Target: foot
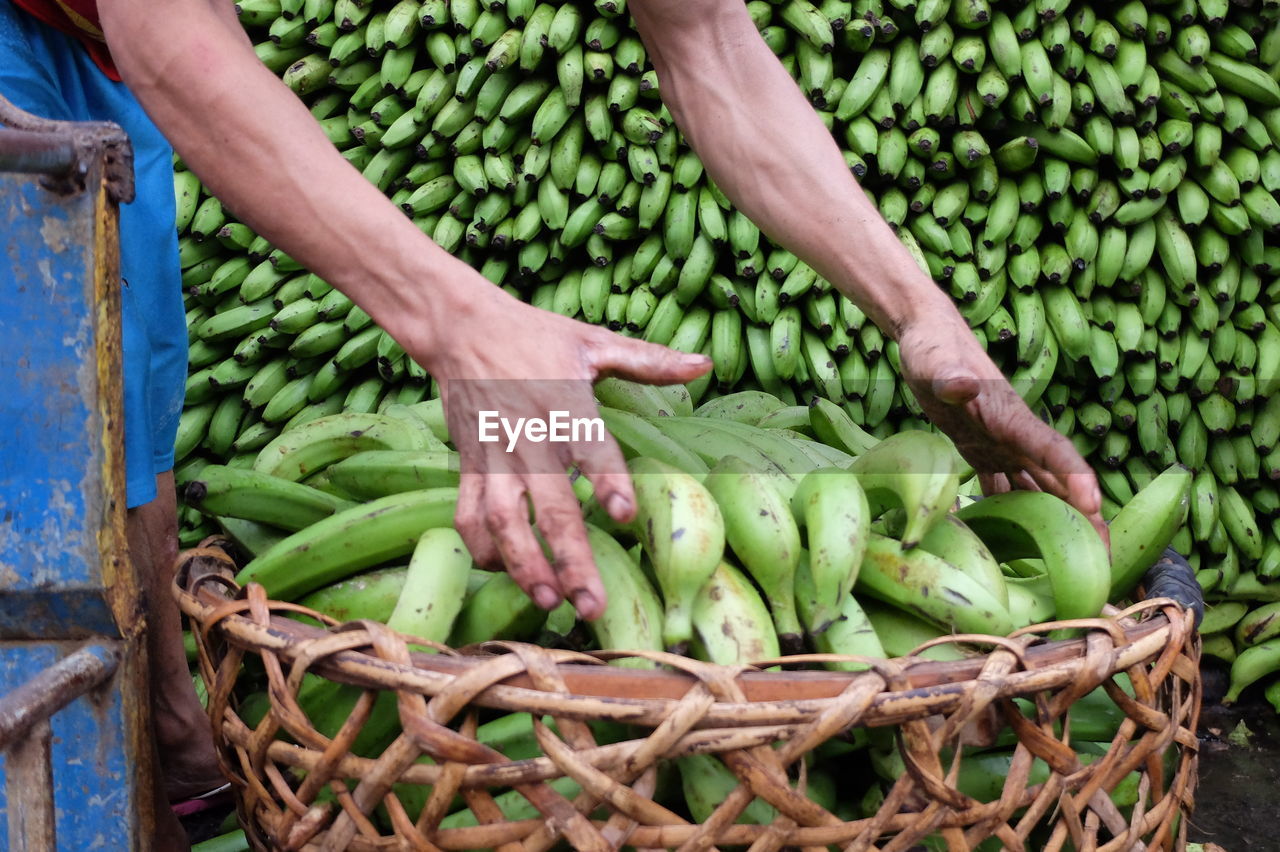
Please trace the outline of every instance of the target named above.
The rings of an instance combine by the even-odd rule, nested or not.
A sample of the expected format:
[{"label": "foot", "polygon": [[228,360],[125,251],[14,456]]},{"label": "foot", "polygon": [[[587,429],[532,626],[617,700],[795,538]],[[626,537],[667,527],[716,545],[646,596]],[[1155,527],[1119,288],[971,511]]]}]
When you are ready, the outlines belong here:
[{"label": "foot", "polygon": [[214,749],[211,741],[197,745],[197,737],[191,737],[188,742],[176,750],[160,745],[161,755],[168,753],[167,757],[162,756],[159,768],[167,798],[171,803],[200,796],[222,787],[228,780],[219,767]]},{"label": "foot", "polygon": [[162,772],[167,800],[172,804],[199,797],[222,788],[227,784],[227,780],[215,765],[212,771],[195,769],[172,770],[162,766]]}]

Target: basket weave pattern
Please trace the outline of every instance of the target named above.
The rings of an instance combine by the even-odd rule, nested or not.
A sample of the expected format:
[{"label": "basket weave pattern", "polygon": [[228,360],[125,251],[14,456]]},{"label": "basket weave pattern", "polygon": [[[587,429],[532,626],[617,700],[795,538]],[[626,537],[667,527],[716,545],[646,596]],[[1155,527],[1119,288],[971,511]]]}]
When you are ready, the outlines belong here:
[{"label": "basket weave pattern", "polygon": [[[921,659],[865,660],[870,670],[851,673],[793,669],[826,657],[788,657],[781,672],[719,666],[667,654],[646,654],[668,668],[662,672],[605,666],[609,657],[507,642],[433,654],[411,653],[408,643],[429,645],[367,620],[340,625],[295,605],[268,600],[259,585],[239,589],[230,579],[234,566],[221,549],[204,546],[180,555],[175,594],[195,633],[223,770],[233,782],[241,821],[254,848],[290,850],[468,850],[543,852],[557,845],[595,852],[622,848],[699,850],[735,846],[770,852],[781,848],[911,851],[928,835],[940,836],[950,852],[969,850],[991,837],[1008,850],[1033,850],[1027,839],[1035,829],[1044,850],[1182,850],[1196,777],[1196,726],[1200,707],[1199,642],[1189,613],[1167,599],[1149,601],[1108,617],[1038,626],[1007,637],[947,637],[990,649],[985,655],[947,664]],[[905,770],[870,817],[843,819],[804,795],[804,755],[849,729],[895,726]],[[694,823],[655,798],[661,763],[688,754],[715,754],[741,782],[706,821]],[[960,792],[955,781],[967,745],[983,743],[997,726],[1012,729],[1018,744],[999,799],[983,803]],[[1101,684],[1125,716],[1109,751],[1086,766],[1070,743],[1069,711],[1075,701]],[[307,672],[367,690],[332,740],[316,731],[296,700]],[[513,762],[474,738],[480,708],[531,712],[542,757]],[[403,733],[375,760],[349,751],[381,689],[395,692]],[[257,658],[267,678],[270,710],[250,728],[237,712],[236,683],[246,658]],[[492,796],[517,788],[543,818],[508,822]],[[631,725],[637,738],[598,746],[586,722],[605,719]],[[392,789],[397,782],[430,785],[431,795],[415,821]],[[1126,816],[1113,802],[1109,792],[1136,770],[1139,800]],[[770,825],[734,822],[755,798],[767,801],[779,815]],[[481,823],[470,827],[438,827],[459,795]],[[568,800],[545,783],[569,775],[583,792]],[[1043,634],[1064,627],[1083,628],[1083,638],[1046,642]],[[1032,783],[1030,768],[1037,757],[1050,767],[1047,781]],[[333,626],[323,631],[285,616],[301,612]],[[393,830],[387,834],[371,816],[381,804]],[[1012,700],[1032,699],[1036,718],[1028,718]],[[1114,681],[1118,673],[1129,675],[1133,697]],[[539,719],[554,717],[559,735]]]}]

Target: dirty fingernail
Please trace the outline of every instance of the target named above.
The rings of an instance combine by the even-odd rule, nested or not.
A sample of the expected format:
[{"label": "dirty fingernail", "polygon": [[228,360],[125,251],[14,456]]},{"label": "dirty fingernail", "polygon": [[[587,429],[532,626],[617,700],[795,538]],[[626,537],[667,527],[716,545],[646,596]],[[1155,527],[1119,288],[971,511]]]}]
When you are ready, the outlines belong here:
[{"label": "dirty fingernail", "polygon": [[560,596],[551,586],[544,584],[538,584],[533,589],[533,598],[536,604],[541,608],[545,610],[553,609],[560,601]]}]

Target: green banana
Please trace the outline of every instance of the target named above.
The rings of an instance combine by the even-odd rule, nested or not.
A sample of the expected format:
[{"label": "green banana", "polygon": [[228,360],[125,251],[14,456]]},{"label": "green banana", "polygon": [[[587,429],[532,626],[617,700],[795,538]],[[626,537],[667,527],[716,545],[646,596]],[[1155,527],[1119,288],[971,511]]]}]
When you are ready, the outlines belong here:
[{"label": "green banana", "polygon": [[907,551],[896,539],[871,533],[855,588],[875,598],[918,614],[946,628],[966,633],[1005,635],[1014,630],[1010,614],[987,588],[947,562],[919,548]]},{"label": "green banana", "polygon": [[209,464],[188,483],[182,495],[187,506],[194,506],[207,514],[254,521],[293,531],[300,530],[337,512],[353,508],[355,504],[319,491],[306,485],[257,471]]},{"label": "green banana", "polygon": [[[844,409],[827,399],[820,397],[815,399],[810,410],[810,424],[815,434],[823,443],[843,450],[854,456],[862,455],[880,441],[859,426]],[[845,364],[862,364],[862,359],[855,357],[846,358]],[[847,381],[842,374],[842,382]]]},{"label": "green banana", "polygon": [[458,454],[445,450],[365,450],[347,457],[325,468],[330,482],[359,499],[373,499],[407,491],[456,486],[460,480]]},{"label": "green banana", "polygon": [[[1251,483],[1280,469],[1280,419],[1267,413],[1280,382],[1280,314],[1273,309],[1280,252],[1266,238],[1280,220],[1280,112],[1274,75],[1280,44],[1266,13],[1209,0],[1157,10],[1134,0],[1107,14],[1050,0],[1005,13],[984,2],[806,3],[748,4],[753,21],[836,133],[849,167],[928,273],[953,293],[965,318],[1028,400],[1046,402],[1052,422],[1105,469],[1107,515],[1114,524],[1139,485],[1176,460],[1214,481],[1192,489],[1188,553],[1271,570],[1260,534],[1270,498]],[[427,232],[510,293],[571,316],[607,321],[616,331],[715,355],[716,376],[695,385],[695,396],[759,388],[792,409],[765,424],[811,431],[827,444],[856,456],[920,417],[889,342],[823,279],[761,238],[758,227],[727,203],[661,105],[657,79],[618,2],[569,10],[529,0],[406,0],[378,9],[344,0],[245,0],[242,16],[258,28],[260,58],[306,96],[310,110],[345,158]],[[179,245],[192,346],[176,457],[252,466],[253,452],[338,408],[367,413],[430,393],[426,372],[386,346],[371,317],[225,211],[179,159],[173,171]],[[786,469],[785,489],[828,452],[773,427],[771,438],[632,419],[620,427],[626,454],[655,456],[695,473],[733,453],[762,470]],[[332,475],[289,477],[351,495],[341,461]],[[756,425],[761,419],[716,398],[703,413]],[[591,272],[585,301],[583,268],[603,262],[608,273]]]},{"label": "green banana", "polygon": [[691,608],[693,628],[696,635],[690,647],[693,655],[720,665],[733,666],[777,658],[781,653],[778,636],[775,632],[768,607],[745,574],[729,562],[720,562],[697,592]]},{"label": "green banana", "polygon": [[[881,603],[877,600],[867,599],[861,601],[864,613],[886,653],[889,657],[906,657],[921,645],[940,636],[945,635],[945,631],[926,620],[894,605]],[[950,661],[964,659],[966,655],[955,644],[941,643],[926,650],[919,656],[940,661]]]},{"label": "green banana", "polygon": [[980,536],[998,560],[1042,558],[1053,589],[1058,617],[1064,619],[1096,617],[1109,597],[1111,570],[1106,549],[1097,533],[1085,518],[1071,505],[1047,493],[1023,491],[992,496],[959,509],[955,515]]},{"label": "green banana", "polygon": [[506,572],[473,572],[473,579],[478,574],[487,574],[488,578],[474,591],[466,596],[446,644],[458,648],[493,640],[529,641],[534,638],[548,617]]},{"label": "green banana", "polygon": [[[886,657],[884,648],[857,598],[850,593],[844,596],[834,618],[830,618],[825,609],[817,605],[817,591],[807,558],[802,554],[796,573],[796,597],[798,611],[802,622],[811,636],[815,649],[822,653],[879,658]],[[824,667],[839,671],[855,671],[867,669],[865,664],[849,661],[824,662]]]},{"label": "green banana", "polygon": [[[472,560],[459,534],[449,526],[426,529],[419,538],[411,554],[401,593],[386,623],[393,630],[426,640],[443,643],[449,636],[466,597],[468,580],[472,570]],[[431,647],[414,645],[415,650],[431,651]]]},{"label": "green banana", "polygon": [[[1005,578],[1009,602],[1009,607],[1015,626],[1019,628],[1052,620],[1056,615],[1056,607],[1052,589],[1047,577],[1042,574],[1030,577],[1014,576]],[[1022,562],[1037,563],[1036,570],[1042,568],[1043,563],[1039,560],[1022,560]]]},{"label": "green banana", "polygon": [[908,430],[888,437],[858,456],[848,469],[857,476],[867,498],[872,518],[891,508],[901,508],[906,516],[901,541],[908,550],[915,546],[935,523],[947,512],[955,501],[960,481],[958,456],[950,442],[939,434],[920,430]]},{"label": "green banana", "polygon": [[1219,659],[1228,664],[1232,664],[1238,655],[1237,649],[1230,636],[1223,632],[1203,637],[1201,651],[1203,657],[1210,657]]},{"label": "green banana", "polygon": [[[663,651],[663,607],[658,595],[638,565],[612,536],[592,525],[587,525],[587,538],[604,586],[608,602],[604,614],[587,624],[602,649]],[[633,657],[616,660],[617,665],[635,668],[653,668],[656,664],[642,658]]]},{"label": "green banana", "polygon": [[663,640],[668,647],[682,647],[692,638],[694,601],[698,591],[716,569],[723,556],[725,543],[724,520],[714,498],[697,479],[686,473],[654,459],[636,458],[627,463],[635,486],[637,512],[635,530],[652,564],[664,601]]},{"label": "green banana", "polygon": [[1190,471],[1179,465],[1170,468],[1133,496],[1110,523],[1111,559],[1111,587],[1109,599],[1116,600],[1127,596],[1164,551],[1186,519],[1189,508],[1192,475]]},{"label": "green banana", "polygon": [[755,424],[768,415],[786,407],[785,402],[767,391],[745,390],[718,397],[702,404],[694,412],[695,417],[735,420],[742,423]]},{"label": "green banana", "polygon": [[404,587],[408,570],[405,565],[368,572],[330,584],[300,598],[298,603],[302,606],[328,616],[340,622],[368,619],[385,623],[397,605]]},{"label": "green banana", "polygon": [[1259,680],[1280,670],[1280,639],[1272,639],[1264,642],[1246,647],[1240,651],[1231,665],[1229,689],[1222,699],[1224,704],[1235,704],[1243,690]]},{"label": "green banana", "polygon": [[1244,557],[1251,562],[1255,562],[1262,558],[1265,544],[1262,533],[1258,526],[1253,510],[1241,495],[1237,489],[1228,484],[1221,484],[1218,490],[1219,504],[1219,522],[1233,543]]},{"label": "green banana", "polygon": [[365,450],[424,450],[430,447],[422,429],[402,420],[381,415],[344,412],[315,420],[283,433],[260,451],[253,469],[292,481],[298,481],[335,461]]},{"label": "green banana", "polygon": [[[700,823],[705,822],[727,797],[741,785],[741,780],[716,756],[709,754],[691,754],[677,759],[676,764],[679,768],[684,799],[692,818]],[[740,816],[738,820],[749,824],[766,825],[773,823],[777,817],[777,810],[761,798],[753,797]]]},{"label": "green banana", "polygon": [[705,475],[710,468],[702,458],[669,437],[645,419],[632,413],[600,406],[600,415],[610,433],[618,443],[628,458],[649,457],[696,476]]},{"label": "green banana", "polygon": [[601,405],[647,418],[673,415],[677,413],[663,394],[657,387],[616,378],[604,378],[597,382],[594,389],[596,398]]},{"label": "green banana", "polygon": [[765,594],[780,644],[793,652],[800,648],[802,630],[795,609],[795,568],[800,556],[800,532],[789,506],[767,476],[735,456],[727,456],[715,465],[705,479],[704,484],[716,501],[723,519],[726,542]]},{"label": "green banana", "polygon": [[818,465],[786,439],[776,434],[775,430],[762,429],[729,420],[688,417],[655,418],[649,422],[670,438],[696,454],[710,467],[727,455],[736,455],[763,472],[782,475],[775,481],[788,498],[794,490],[795,477],[814,469]]},{"label": "green banana", "polygon": [[870,532],[871,515],[866,496],[857,477],[839,469],[820,469],[807,474],[800,482],[791,499],[791,512],[797,524],[804,527],[808,546],[808,568],[813,590],[807,622],[810,635],[821,634],[839,615],[844,599],[849,597],[862,565]]},{"label": "green banana", "polygon": [[979,536],[955,515],[949,513],[933,525],[921,540],[920,548],[947,561],[986,587],[1001,605],[1009,607],[1009,595],[999,563]]},{"label": "green banana", "polygon": [[457,497],[457,489],[439,488],[393,495],[337,512],[296,532],[254,559],[239,572],[236,579],[242,586],[252,581],[262,584],[271,598],[291,600],[362,569],[409,554],[425,530],[451,524]]},{"label": "green banana", "polygon": [[1280,635],[1280,602],[1271,602],[1250,610],[1248,604],[1235,601],[1223,601],[1215,604],[1212,608],[1206,607],[1205,618],[1200,627],[1200,633],[1205,634],[1218,631],[1206,630],[1205,624],[1210,622],[1210,614],[1222,609],[1230,613],[1239,613],[1228,625],[1226,614],[1215,619],[1211,626],[1224,630],[1234,628],[1234,637],[1238,646],[1253,646],[1273,639]]}]

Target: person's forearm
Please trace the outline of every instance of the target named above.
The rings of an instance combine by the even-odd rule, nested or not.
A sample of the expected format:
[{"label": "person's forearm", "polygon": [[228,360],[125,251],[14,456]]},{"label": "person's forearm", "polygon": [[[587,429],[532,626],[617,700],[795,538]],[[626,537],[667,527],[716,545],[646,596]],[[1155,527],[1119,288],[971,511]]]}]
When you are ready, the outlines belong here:
[{"label": "person's forearm", "polygon": [[630,7],[659,77],[664,102],[719,188],[775,242],[788,248],[863,307],[879,326],[894,336],[914,315],[954,312],[947,297],[920,269],[855,181],[829,131],[757,32],[743,4],[732,0],[637,0]]},{"label": "person's forearm", "polygon": [[[282,250],[306,263],[309,269],[357,300],[392,335],[428,348],[477,294],[462,294],[482,283],[474,272],[434,244],[334,149],[301,101],[258,60],[226,1],[224,11],[203,0],[177,0],[158,4],[144,0],[102,0],[101,14],[107,39],[124,80],[190,168],[240,218]],[[429,292],[433,311],[423,310]],[[434,318],[440,328],[423,327]]]}]

